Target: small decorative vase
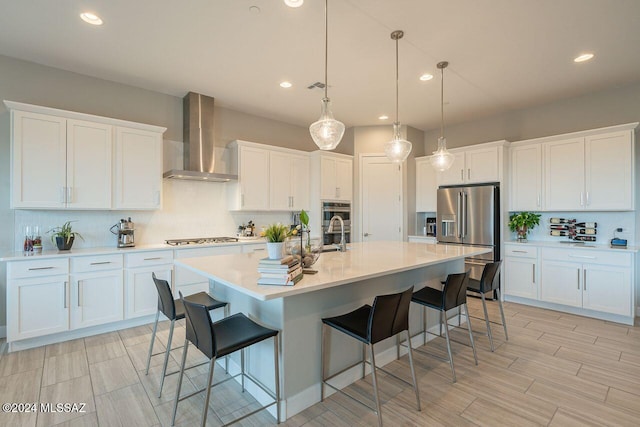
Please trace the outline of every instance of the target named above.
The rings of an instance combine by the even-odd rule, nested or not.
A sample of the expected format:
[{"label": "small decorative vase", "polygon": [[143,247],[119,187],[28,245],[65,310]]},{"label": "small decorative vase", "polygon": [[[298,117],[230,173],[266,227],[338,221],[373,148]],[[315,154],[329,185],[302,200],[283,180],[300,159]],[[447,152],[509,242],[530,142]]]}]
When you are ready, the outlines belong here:
[{"label": "small decorative vase", "polygon": [[68,240],[62,237],[57,237],[56,235],[56,244],[59,250],[63,251],[64,250],[70,250],[73,244],[74,240],[74,236],[71,236]]},{"label": "small decorative vase", "polygon": [[267,248],[268,258],[271,259],[281,259],[282,257],[284,242],[267,242]]},{"label": "small decorative vase", "polygon": [[516,232],[517,232],[517,241],[522,243],[526,243],[527,241],[527,232],[528,228],[525,226],[518,228]]}]

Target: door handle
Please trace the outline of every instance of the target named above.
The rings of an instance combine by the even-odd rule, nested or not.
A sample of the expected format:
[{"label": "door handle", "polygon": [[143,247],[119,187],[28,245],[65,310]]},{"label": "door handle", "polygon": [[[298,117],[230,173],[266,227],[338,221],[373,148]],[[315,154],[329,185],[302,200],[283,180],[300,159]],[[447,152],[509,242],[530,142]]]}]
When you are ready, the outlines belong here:
[{"label": "door handle", "polygon": [[578,267],[577,272],[577,280],[578,284],[577,285],[577,289],[580,290],[580,270]]},{"label": "door handle", "polygon": [[532,280],[533,278],[532,283],[536,284],[534,283],[536,283],[535,274],[535,264],[532,264]]},{"label": "door handle", "polygon": [[580,192],[580,205],[583,206],[584,206],[584,193],[582,192]]},{"label": "door handle", "polygon": [[588,206],[590,204],[590,200],[589,193],[587,190],[586,195],[586,205]]},{"label": "door handle", "polygon": [[56,267],[50,266],[46,267],[36,267],[27,269],[30,271],[41,270],[43,270],[54,269]]},{"label": "door handle", "polygon": [[583,270],[583,291],[586,291],[587,289],[587,285],[586,287],[587,282],[586,277],[586,270]]},{"label": "door handle", "polygon": [[100,265],[109,264],[112,262],[110,261],[106,261],[102,262],[93,262],[89,264],[91,265]]},{"label": "door handle", "polygon": [[527,253],[527,251],[521,250],[514,250],[511,252],[518,253]]},{"label": "door handle", "polygon": [[456,221],[457,231],[456,229],[457,236],[458,238],[462,238],[461,222],[462,210],[462,192],[458,192],[457,214]]},{"label": "door handle", "polygon": [[163,258],[161,257],[152,257],[148,258],[144,258],[143,260],[145,261],[154,260],[158,260]]},{"label": "door handle", "polygon": [[460,176],[461,174],[461,181],[464,181],[464,170],[462,169],[460,169],[461,173]]},{"label": "door handle", "polygon": [[72,203],[72,187],[66,187],[66,194],[67,192],[66,201],[68,203]]},{"label": "door handle", "polygon": [[468,168],[468,170],[467,177],[469,181],[470,179],[470,168]]},{"label": "door handle", "polygon": [[371,235],[370,233],[365,232],[364,235],[364,237],[367,237]]},{"label": "door handle", "polygon": [[466,235],[467,215],[467,200],[468,196],[466,192],[462,192],[462,219],[461,236],[463,239]]}]

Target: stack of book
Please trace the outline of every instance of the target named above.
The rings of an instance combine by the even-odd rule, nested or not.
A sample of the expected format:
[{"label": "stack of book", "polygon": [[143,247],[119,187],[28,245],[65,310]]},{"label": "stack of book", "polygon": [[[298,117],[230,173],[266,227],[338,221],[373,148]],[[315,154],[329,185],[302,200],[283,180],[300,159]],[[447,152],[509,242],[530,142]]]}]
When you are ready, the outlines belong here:
[{"label": "stack of book", "polygon": [[257,283],[260,285],[271,285],[292,286],[300,280],[302,279],[302,266],[300,263],[299,259],[292,256],[287,256],[281,259],[274,259],[264,258],[259,261],[258,270],[260,277]]}]

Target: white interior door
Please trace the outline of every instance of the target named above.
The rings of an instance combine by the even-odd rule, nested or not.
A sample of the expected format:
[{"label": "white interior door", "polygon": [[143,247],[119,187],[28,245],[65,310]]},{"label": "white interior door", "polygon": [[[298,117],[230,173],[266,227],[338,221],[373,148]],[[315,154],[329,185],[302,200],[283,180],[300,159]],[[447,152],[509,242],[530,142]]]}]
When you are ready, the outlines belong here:
[{"label": "white interior door", "polygon": [[403,213],[402,206],[402,166],[389,161],[385,156],[363,156],[361,163],[361,213],[362,219],[361,242],[383,240],[402,241],[402,217]]}]

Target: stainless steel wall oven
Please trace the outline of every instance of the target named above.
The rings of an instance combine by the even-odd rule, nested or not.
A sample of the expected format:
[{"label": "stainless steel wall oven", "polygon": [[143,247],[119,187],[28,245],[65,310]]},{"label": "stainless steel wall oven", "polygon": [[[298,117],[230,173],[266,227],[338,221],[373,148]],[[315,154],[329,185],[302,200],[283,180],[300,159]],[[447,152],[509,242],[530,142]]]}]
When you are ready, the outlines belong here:
[{"label": "stainless steel wall oven", "polygon": [[350,244],[351,220],[351,203],[341,203],[324,201],[322,204],[322,234],[323,244],[327,249],[332,248],[334,244],[339,244],[341,239],[341,230],[336,221],[331,232],[329,230],[329,226],[331,218],[336,215],[342,218],[344,224],[345,242]]}]

